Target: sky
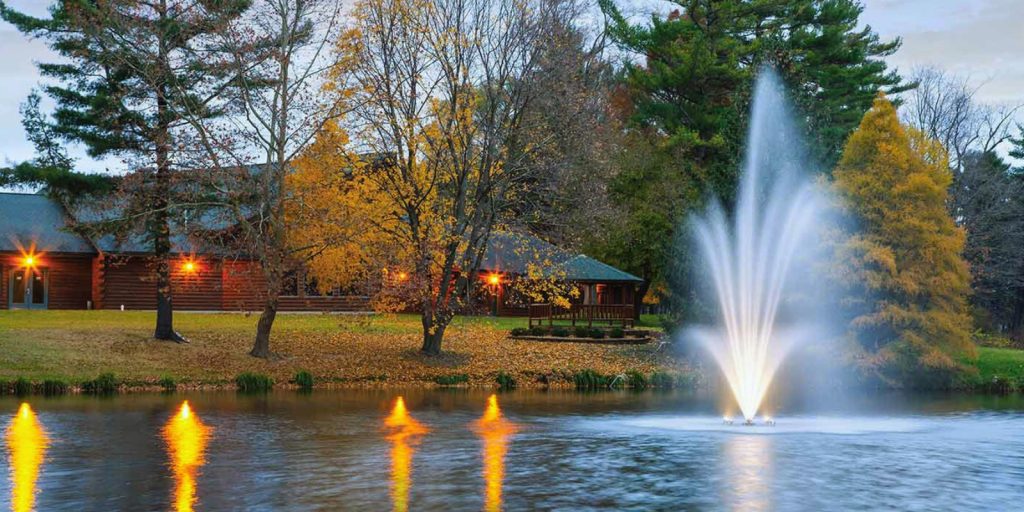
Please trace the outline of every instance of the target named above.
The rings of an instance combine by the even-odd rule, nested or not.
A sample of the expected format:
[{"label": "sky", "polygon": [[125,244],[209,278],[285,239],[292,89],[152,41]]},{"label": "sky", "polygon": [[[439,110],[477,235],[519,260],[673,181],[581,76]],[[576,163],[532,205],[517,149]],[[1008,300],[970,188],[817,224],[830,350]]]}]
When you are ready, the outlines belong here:
[{"label": "sky", "polygon": [[[1024,103],[1024,31],[1021,24],[1024,19],[1024,0],[861,0],[865,7],[861,22],[869,25],[885,39],[903,38],[903,47],[888,60],[890,64],[907,73],[915,66],[934,66],[969,76],[979,88],[977,96],[980,101],[990,103]],[[33,156],[33,148],[26,138],[20,123],[19,107],[33,87],[37,87],[41,81],[34,62],[50,60],[52,55],[42,42],[28,40],[7,23],[0,21],[0,54],[3,58],[0,68],[0,165],[26,160]],[[112,159],[102,162],[91,160],[81,148],[73,148],[71,154],[78,158],[78,169],[90,171],[119,170],[119,161]],[[48,2],[41,0],[7,0],[9,7],[44,16]],[[1019,121],[1024,122],[1024,112]]]}]

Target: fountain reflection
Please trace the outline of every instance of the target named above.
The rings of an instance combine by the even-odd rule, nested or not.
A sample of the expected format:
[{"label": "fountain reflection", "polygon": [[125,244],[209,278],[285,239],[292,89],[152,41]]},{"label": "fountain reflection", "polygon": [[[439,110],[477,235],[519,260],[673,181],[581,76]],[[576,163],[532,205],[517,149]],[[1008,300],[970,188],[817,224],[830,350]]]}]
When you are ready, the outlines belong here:
[{"label": "fountain reflection", "polygon": [[772,509],[770,497],[772,460],[769,448],[771,440],[768,436],[756,435],[739,435],[728,439],[724,446],[725,455],[724,460],[727,475],[726,484],[728,491],[724,498],[728,508],[732,510],[753,511],[768,510]]},{"label": "fountain reflection", "polygon": [[408,510],[408,498],[411,481],[411,469],[414,447],[418,442],[420,436],[429,430],[409,415],[402,397],[398,397],[395,402],[390,415],[385,420],[385,427],[388,433],[387,439],[392,442],[391,496],[394,510],[403,512]]},{"label": "fountain reflection", "polygon": [[516,425],[502,417],[496,395],[491,395],[488,400],[487,408],[483,416],[477,423],[477,432],[483,442],[483,474],[485,482],[485,511],[501,511],[502,499],[502,488],[505,468],[504,461],[508,448],[508,439],[517,429]]},{"label": "fountain reflection", "polygon": [[191,512],[196,502],[196,482],[199,469],[205,462],[205,450],[209,440],[212,428],[204,425],[192,411],[188,401],[184,401],[175,415],[168,421],[163,430],[163,435],[171,461],[171,466],[175,479],[174,509],[178,512]]},{"label": "fountain reflection", "polygon": [[45,456],[45,452],[49,441],[45,432],[28,403],[23,403],[9,425],[6,433],[12,482],[11,501],[11,510],[15,512],[27,512],[33,510],[36,491],[36,485]]}]

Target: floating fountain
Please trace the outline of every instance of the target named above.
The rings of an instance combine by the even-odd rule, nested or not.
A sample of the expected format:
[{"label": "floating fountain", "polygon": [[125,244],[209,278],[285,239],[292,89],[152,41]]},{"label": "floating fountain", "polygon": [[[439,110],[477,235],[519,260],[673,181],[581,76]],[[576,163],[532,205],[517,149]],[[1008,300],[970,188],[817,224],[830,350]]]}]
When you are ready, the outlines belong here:
[{"label": "floating fountain", "polygon": [[[763,70],[757,81],[738,198],[731,216],[717,203],[692,223],[709,287],[718,312],[718,326],[692,328],[688,334],[710,352],[723,374],[742,415],[742,424],[752,425],[780,365],[793,347],[810,339],[819,321],[807,310],[802,311],[797,298],[805,297],[811,283],[808,279],[819,244],[814,239],[814,223],[825,215],[827,202],[823,193],[808,173],[802,142],[794,127],[780,81],[771,70]],[[774,421],[766,417],[757,424],[774,425]],[[732,418],[725,416],[725,422],[732,425]]]}]

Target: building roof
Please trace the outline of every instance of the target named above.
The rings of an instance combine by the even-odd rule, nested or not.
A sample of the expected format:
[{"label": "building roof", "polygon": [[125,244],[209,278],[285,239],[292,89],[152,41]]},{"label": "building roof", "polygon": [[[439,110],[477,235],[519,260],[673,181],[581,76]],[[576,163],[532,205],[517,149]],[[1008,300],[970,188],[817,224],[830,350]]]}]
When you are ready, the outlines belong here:
[{"label": "building roof", "polygon": [[529,272],[531,264],[539,266],[539,271],[570,281],[620,282],[643,283],[641,278],[613,267],[583,254],[572,254],[536,237],[530,235],[505,231],[495,231],[490,235],[486,252],[480,268],[485,271],[525,275]]},{"label": "building roof", "polygon": [[68,223],[67,213],[60,204],[43,195],[0,192],[0,251],[9,252],[18,252],[31,250],[34,243],[35,252],[85,253],[90,254],[97,252],[92,244],[85,238],[66,230]]},{"label": "building roof", "polygon": [[[96,246],[84,237],[67,230],[69,215],[59,203],[44,195],[36,194],[0,193],[0,252],[17,252],[29,250],[34,243],[36,251],[95,254],[97,248],[106,252],[146,253],[151,251],[151,245],[142,234],[133,233],[119,242],[109,235],[96,240]],[[534,236],[506,231],[496,231],[491,234],[481,268],[486,271],[526,275],[534,264],[541,271],[570,281],[617,282],[643,282],[640,278],[582,254],[572,254]],[[98,209],[80,206],[75,216],[87,222],[105,218],[111,212],[100,213]],[[191,244],[185,235],[172,235],[172,252],[190,252]]]}]

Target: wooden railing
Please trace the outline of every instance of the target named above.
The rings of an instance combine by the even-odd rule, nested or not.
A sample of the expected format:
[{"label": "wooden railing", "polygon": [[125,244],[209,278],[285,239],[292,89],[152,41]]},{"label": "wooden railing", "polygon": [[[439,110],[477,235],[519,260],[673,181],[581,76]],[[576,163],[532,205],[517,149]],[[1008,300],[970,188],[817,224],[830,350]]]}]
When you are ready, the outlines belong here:
[{"label": "wooden railing", "polygon": [[529,326],[549,324],[553,325],[554,320],[562,320],[569,321],[573,326],[585,324],[590,327],[597,323],[606,323],[610,325],[620,324],[624,327],[630,327],[634,325],[634,305],[571,305],[568,310],[555,308],[550,304],[530,304],[529,309]]}]

